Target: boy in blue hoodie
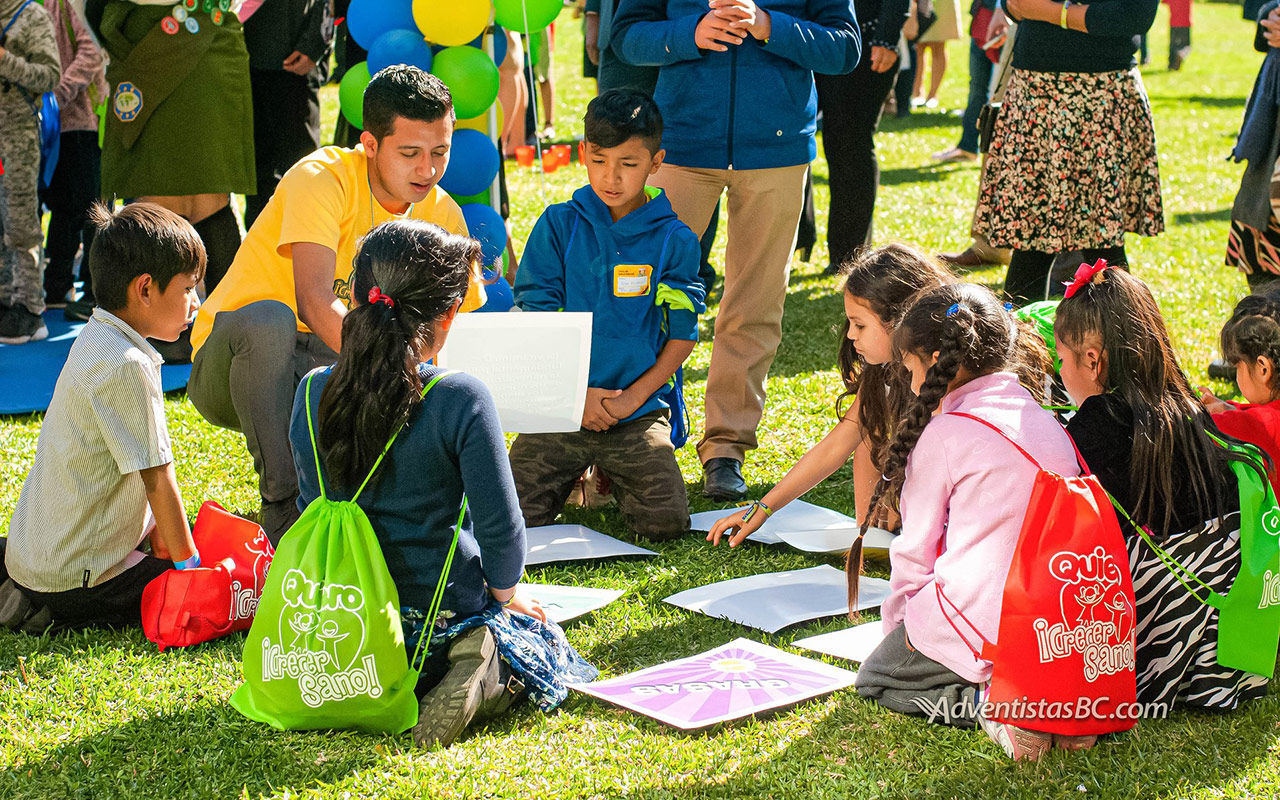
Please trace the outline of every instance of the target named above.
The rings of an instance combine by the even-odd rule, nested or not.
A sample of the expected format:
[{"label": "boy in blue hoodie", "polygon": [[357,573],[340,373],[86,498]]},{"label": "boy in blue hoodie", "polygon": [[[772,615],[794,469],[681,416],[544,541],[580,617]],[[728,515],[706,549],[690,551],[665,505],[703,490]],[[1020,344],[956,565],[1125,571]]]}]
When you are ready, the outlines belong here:
[{"label": "boy in blue hoodie", "polygon": [[619,505],[635,533],[653,540],[672,539],[689,530],[688,497],[672,444],[672,415],[682,413],[676,374],[698,339],[698,316],[704,309],[704,289],[698,278],[700,251],[697,236],[678,219],[664,193],[645,184],[662,163],[662,119],[654,100],[633,89],[616,89],[602,94],[589,103],[579,157],[587,169],[589,185],[576,191],[569,202],[550,206],[537,222],[527,244],[514,285],[515,302],[522,310],[593,312],[593,329],[589,383],[581,430],[572,433],[519,435],[510,450],[511,464],[526,526],[549,525],[561,510],[575,482],[588,466],[594,465],[611,478]]}]

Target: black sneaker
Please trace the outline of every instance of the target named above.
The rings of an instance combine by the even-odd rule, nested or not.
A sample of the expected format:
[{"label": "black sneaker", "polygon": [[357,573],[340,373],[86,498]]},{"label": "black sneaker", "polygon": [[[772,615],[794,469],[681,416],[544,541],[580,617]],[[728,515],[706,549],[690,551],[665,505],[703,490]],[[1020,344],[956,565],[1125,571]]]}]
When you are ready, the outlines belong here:
[{"label": "black sneaker", "polygon": [[448,654],[449,670],[440,683],[429,691],[420,702],[418,723],[411,729],[415,745],[422,747],[447,746],[453,743],[477,717],[483,706],[491,704],[507,688],[501,679],[500,661],[493,636],[488,627],[482,625],[466,633],[451,643]]},{"label": "black sneaker", "polygon": [[745,498],[747,494],[747,486],[742,475],[742,462],[735,459],[722,457],[709,459],[703,464],[704,474],[704,496],[718,501],[736,501]]},{"label": "black sneaker", "polygon": [[1217,379],[1234,381],[1237,374],[1236,367],[1223,359],[1215,359],[1208,364],[1207,371],[1209,377]]},{"label": "black sneaker", "polygon": [[43,340],[48,337],[48,330],[43,321],[41,315],[31,313],[24,305],[14,304],[0,320],[0,343],[12,345],[23,344],[33,341]]},{"label": "black sneaker", "polygon": [[64,308],[64,316],[67,320],[72,321],[86,322],[91,318],[93,310],[95,306],[92,302],[87,302],[83,300],[69,301]]}]

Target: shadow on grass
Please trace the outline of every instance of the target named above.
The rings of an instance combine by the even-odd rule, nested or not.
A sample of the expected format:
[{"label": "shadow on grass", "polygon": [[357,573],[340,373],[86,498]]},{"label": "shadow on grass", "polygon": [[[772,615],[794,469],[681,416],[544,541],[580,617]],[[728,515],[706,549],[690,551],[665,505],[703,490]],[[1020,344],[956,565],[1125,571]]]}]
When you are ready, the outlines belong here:
[{"label": "shadow on grass", "polygon": [[1191,95],[1182,97],[1168,96],[1161,98],[1167,101],[1173,101],[1184,104],[1193,104],[1213,108],[1224,108],[1245,107],[1245,96],[1221,96]]},{"label": "shadow on grass", "polygon": [[[1010,762],[980,730],[937,727],[917,718],[890,712],[846,690],[837,696],[834,707],[781,746],[744,752],[741,758],[693,769],[683,783],[641,786],[624,796],[641,800],[664,798],[731,798],[772,793],[789,797],[894,797],[1037,798],[1186,796],[1204,788],[1216,794],[1240,779],[1275,745],[1277,701],[1269,697],[1229,716],[1176,712],[1170,720],[1144,721],[1131,731],[1106,737],[1092,750],[1080,752],[1054,751],[1038,764]],[[727,736],[747,722],[736,720],[694,735],[708,737]],[[824,700],[801,706],[797,716],[822,713]],[[685,738],[692,734],[672,734],[672,738]]]},{"label": "shadow on grass", "polygon": [[1173,223],[1182,225],[1198,224],[1208,222],[1230,221],[1231,209],[1225,208],[1209,211],[1178,212],[1173,215]]},{"label": "shadow on grass", "polygon": [[282,787],[300,787],[336,781],[357,770],[370,768],[386,760],[382,749],[393,749],[407,740],[387,737],[382,748],[367,735],[348,733],[284,733],[243,718],[225,703],[213,703],[175,713],[139,718],[60,746],[41,759],[17,763],[0,774],[0,797],[221,797],[230,786],[242,785],[248,796],[271,793]]}]

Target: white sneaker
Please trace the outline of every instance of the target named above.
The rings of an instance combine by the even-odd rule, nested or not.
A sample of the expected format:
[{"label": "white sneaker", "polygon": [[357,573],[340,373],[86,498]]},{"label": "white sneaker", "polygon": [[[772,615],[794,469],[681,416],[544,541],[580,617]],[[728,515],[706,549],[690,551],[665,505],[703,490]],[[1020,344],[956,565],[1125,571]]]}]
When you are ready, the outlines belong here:
[{"label": "white sneaker", "polygon": [[1010,724],[997,722],[979,714],[978,721],[991,740],[1001,747],[1008,756],[1015,761],[1039,761],[1052,747],[1054,738],[1052,734],[1019,727]]}]

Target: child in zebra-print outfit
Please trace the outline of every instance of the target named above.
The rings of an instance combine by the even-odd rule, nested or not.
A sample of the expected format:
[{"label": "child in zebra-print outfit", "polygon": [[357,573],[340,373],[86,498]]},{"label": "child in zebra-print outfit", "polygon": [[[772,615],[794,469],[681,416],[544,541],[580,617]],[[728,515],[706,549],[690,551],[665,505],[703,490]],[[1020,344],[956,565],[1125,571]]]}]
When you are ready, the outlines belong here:
[{"label": "child in zebra-print outfit", "polygon": [[1280,290],[1249,295],[1241,300],[1221,332],[1221,347],[1226,361],[1236,368],[1236,382],[1247,403],[1242,404],[1223,401],[1215,397],[1206,389],[1200,389],[1202,401],[1219,428],[1232,436],[1260,447],[1270,459],[1269,474],[1273,488],[1280,495],[1280,371]]},{"label": "child in zebra-print outfit", "polygon": [[[1237,483],[1228,463],[1233,454],[1213,442],[1207,433],[1219,433],[1175,359],[1163,319],[1146,285],[1121,269],[1105,268],[1081,273],[1059,307],[1054,328],[1064,386],[1080,407],[1067,427],[1089,467],[1111,495],[1175,559],[1215,591],[1226,595],[1240,567],[1240,508]],[[1184,588],[1151,548],[1123,523],[1130,560],[1137,611],[1137,685],[1139,702],[1228,710],[1266,693],[1268,679],[1217,664],[1218,613]]]}]

